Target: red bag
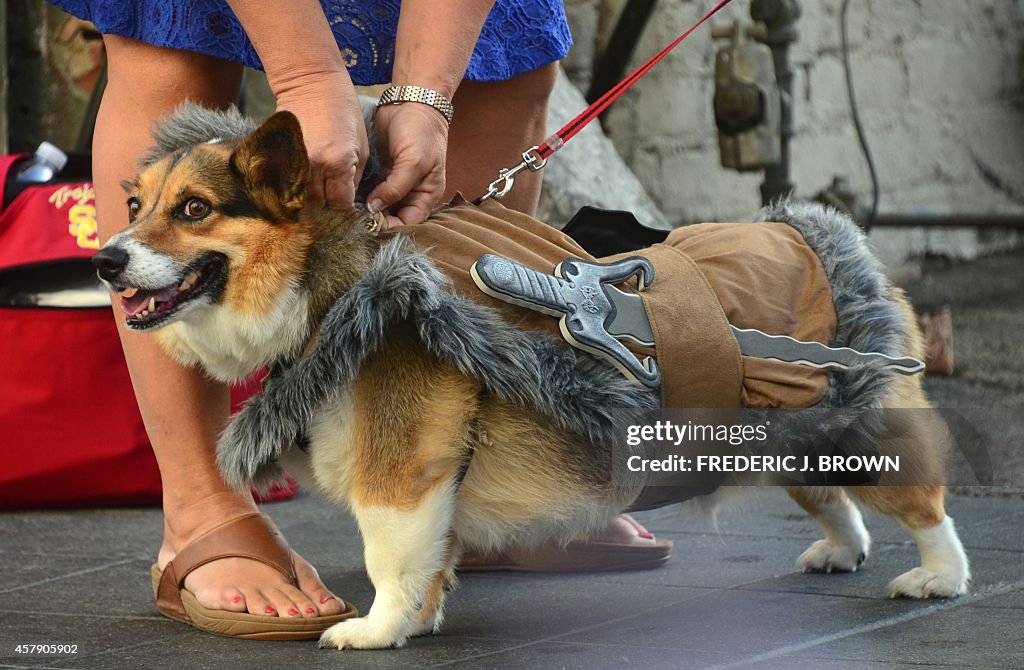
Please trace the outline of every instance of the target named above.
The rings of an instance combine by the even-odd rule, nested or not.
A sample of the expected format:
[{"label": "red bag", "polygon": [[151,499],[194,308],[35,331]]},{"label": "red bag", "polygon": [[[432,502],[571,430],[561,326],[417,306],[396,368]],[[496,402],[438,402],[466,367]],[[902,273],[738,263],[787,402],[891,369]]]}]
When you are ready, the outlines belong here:
[{"label": "red bag", "polygon": [[[160,504],[161,488],[159,473],[136,402],[106,292],[99,284],[89,259],[99,247],[92,184],[81,182],[32,185],[16,196],[0,217],[0,370],[0,509],[83,506]],[[290,479],[257,498],[261,503],[288,499],[296,494],[295,482]],[[233,409],[260,389],[256,379],[232,390]],[[0,156],[0,194],[5,193],[5,179],[21,156]]]},{"label": "red bag", "polygon": [[[20,193],[0,215],[0,367],[0,443],[4,455],[0,463],[0,505],[1,509],[96,505],[158,504],[161,496],[160,477],[134,397],[109,306],[102,306],[102,291],[85,292],[87,307],[60,306],[83,302],[60,290],[97,284],[88,260],[98,247],[93,189],[90,183],[33,185]],[[10,169],[21,156],[0,156],[0,193]]]}]

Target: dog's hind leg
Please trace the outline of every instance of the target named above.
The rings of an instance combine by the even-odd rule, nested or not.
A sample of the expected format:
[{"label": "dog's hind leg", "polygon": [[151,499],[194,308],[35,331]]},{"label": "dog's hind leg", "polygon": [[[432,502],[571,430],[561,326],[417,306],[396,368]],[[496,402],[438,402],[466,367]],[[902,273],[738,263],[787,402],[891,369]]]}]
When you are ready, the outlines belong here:
[{"label": "dog's hind leg", "polygon": [[798,558],[797,565],[804,572],[854,572],[867,558],[870,546],[870,537],[864,525],[860,511],[839,488],[813,487],[787,487],[786,490],[793,500],[812,516],[825,534],[825,538],[814,543]]},{"label": "dog's hind leg", "polygon": [[921,565],[892,580],[887,588],[890,597],[928,598],[957,596],[966,592],[970,576],[968,560],[951,519],[945,513],[945,460],[950,447],[950,436],[940,415],[930,407],[916,378],[904,378],[896,383],[884,409],[885,433],[878,445],[880,454],[900,457],[899,483],[912,485],[860,487],[846,489],[867,506],[882,513],[893,516],[915,541],[919,549]]},{"label": "dog's hind leg", "polygon": [[920,553],[921,565],[901,575],[890,582],[887,589],[890,597],[930,598],[935,597],[955,597],[966,592],[970,576],[968,560],[950,517],[946,516],[944,508],[945,487],[940,485],[888,486],[854,488],[849,490],[867,505],[880,512],[894,516],[900,524],[915,541]]}]

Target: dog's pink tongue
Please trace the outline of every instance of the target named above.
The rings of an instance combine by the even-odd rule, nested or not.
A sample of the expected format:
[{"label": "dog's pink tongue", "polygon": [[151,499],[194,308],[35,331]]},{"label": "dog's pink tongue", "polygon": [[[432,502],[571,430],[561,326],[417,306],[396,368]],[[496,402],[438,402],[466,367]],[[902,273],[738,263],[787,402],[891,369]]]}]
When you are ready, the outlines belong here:
[{"label": "dog's pink tongue", "polygon": [[134,316],[140,313],[147,307],[152,296],[151,292],[142,291],[138,291],[130,297],[121,296],[121,307],[127,316]]},{"label": "dog's pink tongue", "polygon": [[151,298],[155,298],[158,303],[170,301],[177,292],[176,287],[172,286],[155,292],[138,290],[134,295],[121,297],[121,306],[126,315],[130,316],[134,316],[138,314],[148,307]]}]

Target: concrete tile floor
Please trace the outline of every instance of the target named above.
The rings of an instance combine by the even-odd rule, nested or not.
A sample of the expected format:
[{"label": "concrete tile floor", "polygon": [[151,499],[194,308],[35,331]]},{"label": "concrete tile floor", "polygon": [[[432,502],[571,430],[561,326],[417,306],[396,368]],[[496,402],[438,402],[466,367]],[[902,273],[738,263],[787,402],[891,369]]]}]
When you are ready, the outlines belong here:
[{"label": "concrete tile floor", "polygon": [[[405,649],[373,652],[325,652],[306,642],[245,642],[206,635],[161,617],[153,607],[148,572],[162,529],[159,509],[136,509],[31,512],[0,514],[0,668],[120,669],[237,668],[403,668],[407,667],[624,669],[737,668],[844,670],[926,667],[1021,670],[1024,666],[1024,457],[1016,438],[1024,424],[1024,363],[1024,251],[965,265],[932,265],[908,290],[918,304],[950,303],[954,312],[959,373],[952,378],[927,380],[928,391],[941,407],[1011,407],[997,424],[984,427],[993,442],[997,487],[958,487],[948,503],[970,557],[975,578],[970,595],[951,601],[917,602],[884,598],[886,581],[917,564],[915,547],[892,521],[875,516],[867,519],[874,541],[871,557],[858,574],[804,575],[794,573],[794,560],[819,534],[813,523],[779,491],[765,491],[721,514],[716,530],[694,509],[665,509],[639,516],[655,533],[676,542],[676,556],[662,569],[646,572],[591,575],[467,575],[451,600],[443,634],[414,640]],[[330,587],[365,610],[373,591],[363,571],[359,538],[351,519],[315,499],[304,497],[267,508],[297,550],[317,565]],[[15,643],[78,643],[78,655],[31,658],[13,653]]]},{"label": "concrete tile floor", "polygon": [[[779,491],[752,492],[750,501],[722,515],[716,532],[694,511],[662,510],[641,516],[657,534],[676,542],[677,554],[662,570],[598,575],[467,575],[451,600],[443,634],[414,640],[403,650],[369,652],[325,652],[306,642],[246,642],[208,636],[161,617],[153,608],[147,573],[161,525],[159,510],[89,510],[73,512],[30,512],[0,516],[2,572],[0,576],[0,668],[375,668],[416,667],[501,668],[876,668],[921,666],[1018,669],[1024,667],[1024,504],[1016,498],[951,497],[949,507],[967,545],[976,578],[970,595],[953,601],[915,602],[884,598],[885,582],[916,564],[916,550],[890,521],[875,516],[867,520],[876,539],[871,558],[857,574],[803,575],[794,572],[793,560],[818,534],[813,524]],[[267,506],[298,550],[318,565],[324,578],[338,593],[366,609],[373,593],[364,572],[354,523],[304,495],[294,501]],[[17,642],[78,643],[76,656],[29,658],[12,653]]]}]

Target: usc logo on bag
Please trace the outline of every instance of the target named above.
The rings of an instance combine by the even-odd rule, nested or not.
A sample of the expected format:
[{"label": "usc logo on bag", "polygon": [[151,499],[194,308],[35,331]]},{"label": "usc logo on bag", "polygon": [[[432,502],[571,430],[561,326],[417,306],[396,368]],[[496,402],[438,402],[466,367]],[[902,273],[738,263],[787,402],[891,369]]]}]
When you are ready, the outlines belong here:
[{"label": "usc logo on bag", "polygon": [[62,186],[51,195],[48,201],[58,209],[62,209],[70,202],[75,202],[68,210],[68,233],[75,238],[78,246],[84,249],[99,249],[99,241],[96,221],[95,196],[94,190],[91,184],[86,184]]}]

